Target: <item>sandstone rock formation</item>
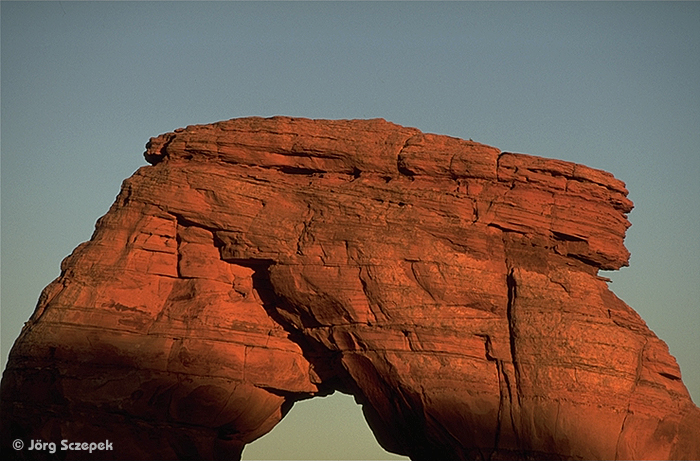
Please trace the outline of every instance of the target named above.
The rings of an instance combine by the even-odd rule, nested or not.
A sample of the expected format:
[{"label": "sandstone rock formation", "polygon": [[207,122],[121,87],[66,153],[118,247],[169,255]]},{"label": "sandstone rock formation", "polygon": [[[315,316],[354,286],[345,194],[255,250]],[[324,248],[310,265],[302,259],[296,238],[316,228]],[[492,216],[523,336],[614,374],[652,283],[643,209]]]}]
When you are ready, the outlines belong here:
[{"label": "sandstone rock formation", "polygon": [[[272,429],[296,401],[337,391],[354,394],[379,442],[389,451],[420,459],[700,459],[700,411],[691,401],[674,358],[635,312],[612,293],[598,271],[626,266],[629,254],[623,245],[631,205],[624,184],[608,173],[568,162],[503,152],[483,144],[419,132],[381,120],[327,121],[277,117],[239,119],[182,129],[150,139],[145,156],[150,164],[125,181],[111,210],[97,222],[94,235],[63,261],[61,275],[43,291],[36,310],[14,345],[2,382],[2,451],[15,439],[97,441],[109,438],[115,449],[98,457],[113,459],[238,459],[244,446]],[[12,454],[27,459],[50,456],[25,450]],[[70,458],[96,459],[85,452],[63,452]]]}]

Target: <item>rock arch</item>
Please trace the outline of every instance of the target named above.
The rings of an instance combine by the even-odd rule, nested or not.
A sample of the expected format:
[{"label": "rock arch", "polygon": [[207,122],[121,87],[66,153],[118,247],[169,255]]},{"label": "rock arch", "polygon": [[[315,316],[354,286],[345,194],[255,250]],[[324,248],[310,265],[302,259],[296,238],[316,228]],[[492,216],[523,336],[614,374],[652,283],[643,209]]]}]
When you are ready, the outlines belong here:
[{"label": "rock arch", "polygon": [[630,257],[623,244],[631,203],[623,183],[605,172],[562,161],[508,153],[475,142],[424,133],[380,120],[325,121],[277,117],[239,119],[183,129],[151,139],[144,157],[151,163],[126,180],[111,210],[97,222],[94,235],[63,261],[61,275],[43,291],[36,310],[15,344],[2,383],[3,445],[15,438],[97,440],[110,436],[118,459],[237,459],[244,445],[272,429],[295,401],[340,390],[356,396],[377,439],[387,450],[417,459],[580,458],[590,459],[698,458],[700,411],[691,401],[674,358],[634,311],[611,292],[597,270],[621,268]]}]

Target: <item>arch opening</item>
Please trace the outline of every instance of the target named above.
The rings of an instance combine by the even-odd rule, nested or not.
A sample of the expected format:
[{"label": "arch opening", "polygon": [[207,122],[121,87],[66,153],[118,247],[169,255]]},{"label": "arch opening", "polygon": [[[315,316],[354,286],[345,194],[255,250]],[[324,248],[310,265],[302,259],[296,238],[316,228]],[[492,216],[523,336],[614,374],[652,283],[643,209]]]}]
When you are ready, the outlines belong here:
[{"label": "arch opening", "polygon": [[379,445],[363,416],[361,406],[357,404],[352,396],[338,392],[329,395],[296,402],[290,411],[270,432],[246,446],[242,454],[241,460],[272,460],[277,459],[300,460],[332,459],[375,460],[408,460],[409,458],[388,452]]}]

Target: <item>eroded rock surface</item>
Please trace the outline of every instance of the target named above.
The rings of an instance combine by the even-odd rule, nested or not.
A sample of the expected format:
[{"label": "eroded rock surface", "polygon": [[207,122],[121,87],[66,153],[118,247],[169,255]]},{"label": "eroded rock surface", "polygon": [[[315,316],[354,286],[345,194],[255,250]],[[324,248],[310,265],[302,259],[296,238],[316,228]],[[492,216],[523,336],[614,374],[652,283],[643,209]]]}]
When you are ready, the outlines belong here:
[{"label": "eroded rock surface", "polygon": [[[113,441],[114,450],[99,457],[121,459],[237,459],[245,445],[271,430],[296,401],[337,391],[354,394],[382,446],[415,459],[700,459],[700,411],[691,401],[674,358],[641,318],[611,292],[598,271],[627,265],[629,254],[623,244],[631,206],[624,184],[606,172],[563,161],[509,153],[475,142],[424,133],[380,120],[329,121],[276,117],[239,119],[182,129],[150,139],[145,156],[150,164],[125,181],[113,207],[97,223],[93,237],[62,262],[62,274],[43,291],[36,310],[14,345],[2,382],[3,452],[14,439]],[[12,454],[28,458],[43,454],[24,450]],[[68,457],[91,458],[87,453],[69,452]]]}]

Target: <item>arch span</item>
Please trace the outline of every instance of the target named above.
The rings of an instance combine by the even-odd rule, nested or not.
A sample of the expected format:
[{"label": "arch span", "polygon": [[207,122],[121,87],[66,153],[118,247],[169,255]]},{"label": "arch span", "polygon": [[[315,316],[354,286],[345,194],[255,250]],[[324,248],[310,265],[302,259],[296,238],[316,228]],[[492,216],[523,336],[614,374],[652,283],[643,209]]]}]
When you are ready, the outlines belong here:
[{"label": "arch span", "polygon": [[2,382],[3,444],[22,439],[113,440],[116,459],[237,459],[245,445],[271,430],[295,401],[340,390],[356,397],[378,441],[386,450],[419,459],[574,458],[699,458],[700,411],[690,399],[673,356],[636,313],[609,290],[598,269],[620,269],[630,257],[623,243],[632,206],[623,183],[605,172],[561,161],[508,153],[474,142],[423,133],[379,120],[319,121],[280,117],[239,119],[183,129],[151,139],[145,155],[150,164],[125,181],[112,209],[98,221],[93,236],[62,262],[62,274],[43,291],[36,309],[14,346]]}]

